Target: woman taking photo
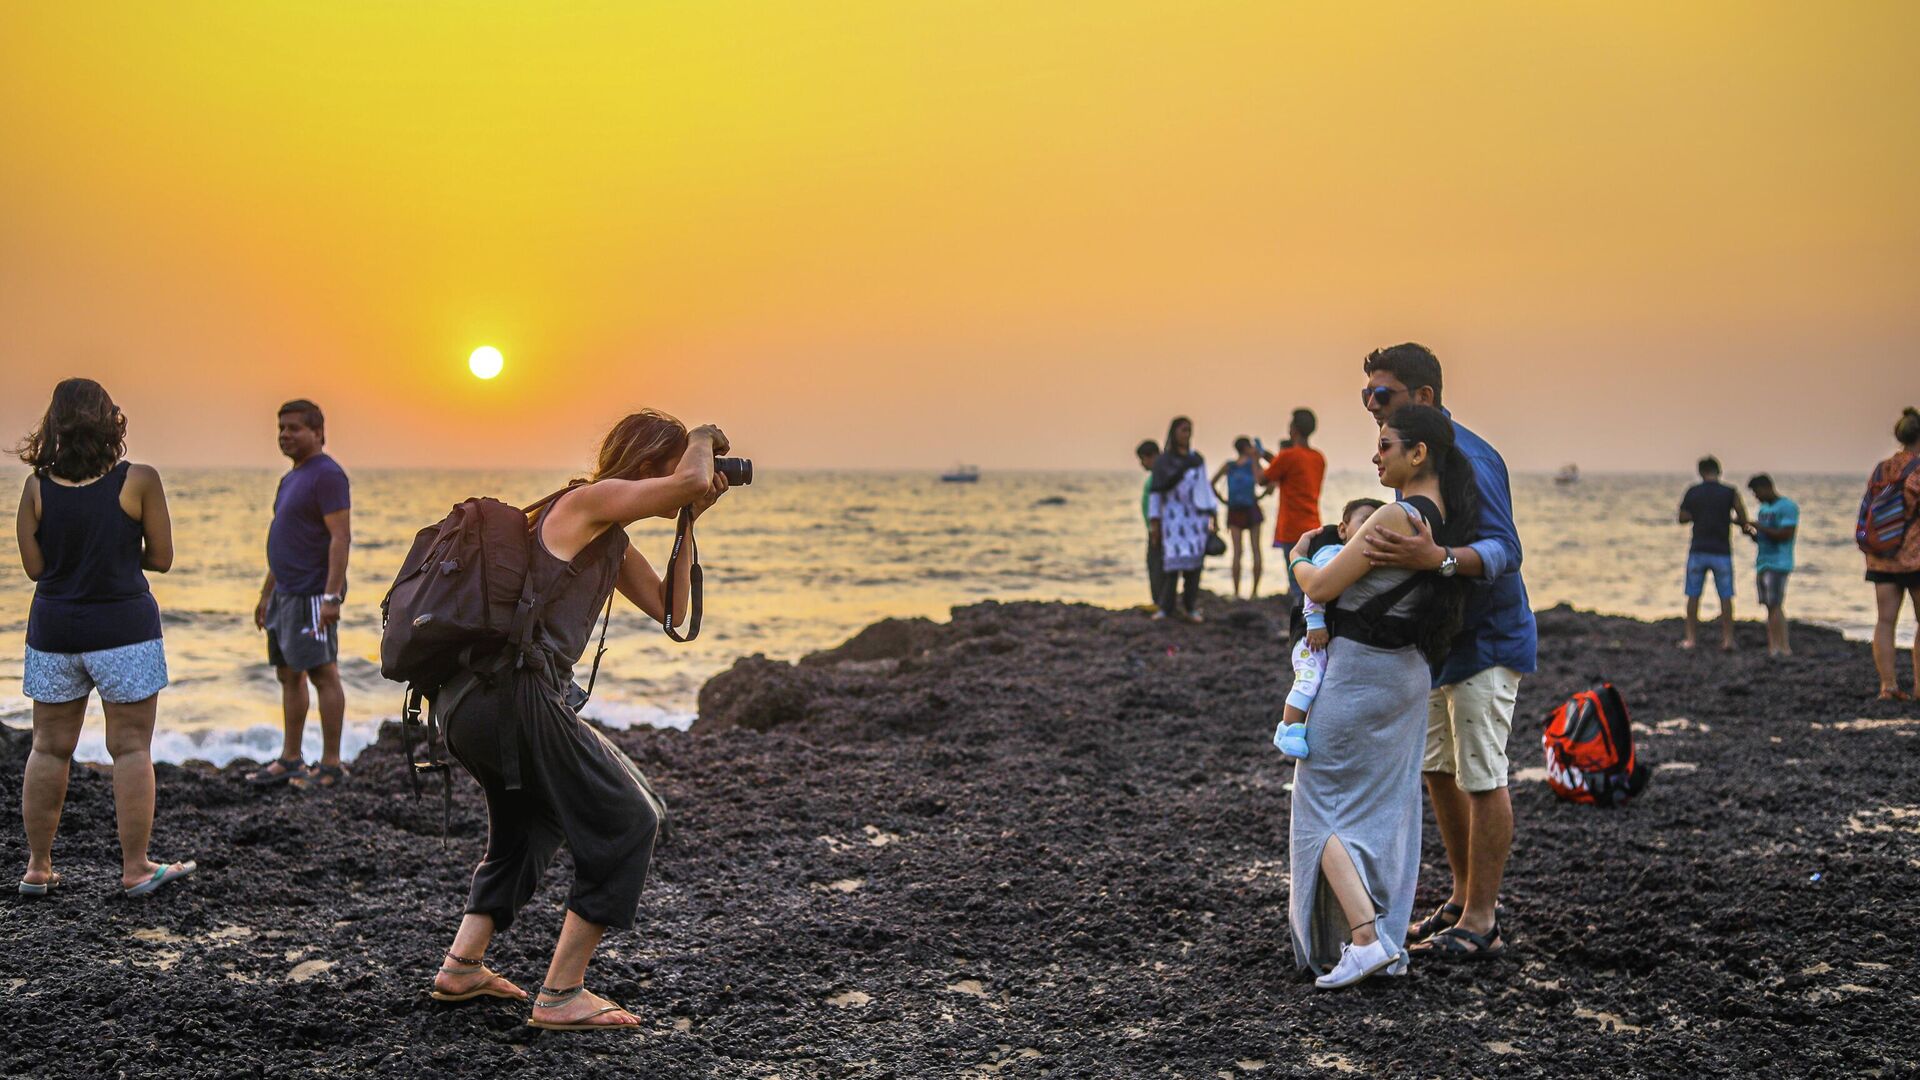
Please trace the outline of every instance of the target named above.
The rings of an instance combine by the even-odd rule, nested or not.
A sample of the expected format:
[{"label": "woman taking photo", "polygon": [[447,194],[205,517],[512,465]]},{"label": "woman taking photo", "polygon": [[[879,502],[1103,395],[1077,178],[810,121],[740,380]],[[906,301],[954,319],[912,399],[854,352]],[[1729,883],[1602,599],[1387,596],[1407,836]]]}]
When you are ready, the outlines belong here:
[{"label": "woman taking photo", "polygon": [[[1328,566],[1315,567],[1307,557],[1310,534],[1290,554],[1291,566],[1306,597],[1326,606],[1330,639],[1325,676],[1311,713],[1312,755],[1297,762],[1292,796],[1290,920],[1296,963],[1318,974],[1317,986],[1330,989],[1354,984],[1384,969],[1405,972],[1405,943],[1418,876],[1421,835],[1421,777],[1430,685],[1429,658],[1443,656],[1459,627],[1464,593],[1446,571],[1423,573],[1369,565],[1364,535],[1382,529],[1410,535],[1423,518],[1441,545],[1462,545],[1479,503],[1470,464],[1456,447],[1452,422],[1435,407],[1408,405],[1393,413],[1381,431],[1375,461],[1382,486],[1403,492],[1400,500],[1376,510]],[[1483,949],[1489,956],[1501,947],[1494,942]]]},{"label": "woman taking photo", "polygon": [[[697,516],[728,488],[712,459],[729,447],[720,429],[708,425],[689,432],[677,419],[646,409],[619,421],[603,440],[592,479],[575,483],[532,515],[534,541],[528,574],[544,599],[527,662],[490,677],[464,676],[441,691],[435,707],[451,700],[446,719],[449,749],[485,791],[489,821],[487,850],[473,877],[465,915],[433,985],[432,997],[448,1002],[487,997],[525,999],[525,992],[483,965],[494,932],[507,929],[563,843],[571,852],[576,872],[561,933],[530,1019],[531,1026],[558,1030],[639,1029],[634,1015],[584,989],[586,966],[607,927],[632,928],[661,819],[652,795],[629,758],[577,716],[567,700],[574,664],[588,646],[593,624],[615,589],[657,622],[667,618],[667,583],[628,541],[624,527],[647,518],[672,517],[689,505]],[[673,583],[673,612],[685,612],[691,584],[684,566]]]},{"label": "woman taking photo", "polygon": [[[1872,477],[1874,486],[1898,487],[1907,528],[1897,550],[1866,554],[1866,580],[1874,586],[1877,616],[1872,642],[1872,652],[1880,684],[1879,700],[1910,700],[1912,695],[1900,689],[1896,660],[1896,632],[1903,601],[1911,597],[1916,615],[1920,615],[1920,515],[1920,448],[1920,410],[1908,406],[1894,427],[1894,435],[1902,449],[1880,463]],[[1920,693],[1920,633],[1910,653],[1916,693]]]},{"label": "woman taking photo", "polygon": [[88,697],[97,689],[102,699],[123,865],[121,886],[128,895],[145,895],[195,870],[195,863],[156,864],[147,857],[156,800],[151,745],[157,713],[157,694],[168,683],[160,616],[143,571],[166,572],[173,560],[170,520],[160,477],[153,468],[125,461],[125,417],[98,382],[75,378],[58,383],[41,424],[15,452],[33,471],[24,484],[17,520],[19,550],[25,574],[36,583],[28,621],[22,692],[32,700],[33,739],[23,781],[22,811],[30,858],[17,890],[24,896],[46,896],[62,882],[52,866],[52,847],[67,793],[71,758],[82,730]]},{"label": "woman taking photo", "polygon": [[[1205,473],[1203,456],[1191,449],[1192,423],[1187,417],[1176,417],[1170,424],[1164,450],[1155,462],[1149,483],[1148,514],[1151,541],[1159,543],[1163,552],[1160,609],[1153,618],[1179,617],[1189,622],[1201,622],[1197,609],[1201,574],[1209,537],[1218,532],[1215,495]],[[1176,592],[1183,592],[1176,605]]]}]

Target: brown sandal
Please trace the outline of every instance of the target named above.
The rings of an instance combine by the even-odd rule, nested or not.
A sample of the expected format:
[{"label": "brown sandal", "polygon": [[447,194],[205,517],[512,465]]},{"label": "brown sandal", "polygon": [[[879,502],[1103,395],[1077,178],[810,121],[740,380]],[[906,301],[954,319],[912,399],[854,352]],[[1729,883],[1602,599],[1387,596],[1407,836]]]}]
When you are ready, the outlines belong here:
[{"label": "brown sandal", "polygon": [[[627,1029],[639,1034],[640,1026],[637,1022],[632,1024],[601,1022],[593,1022],[594,1018],[617,1012],[628,1012],[618,1004],[610,1004],[577,1020],[563,1022],[541,1020],[537,1012],[527,1021],[527,1026],[545,1030],[564,1031],[588,1031],[614,1029]],[[536,1000],[533,1006],[536,1010],[557,1008],[575,999],[586,991],[583,984],[569,990],[557,991],[543,985],[541,992],[555,999],[543,1002]]]},{"label": "brown sandal", "polygon": [[[504,977],[490,971],[480,960],[460,957],[448,952],[445,958],[465,966],[457,968],[443,965],[439,970],[444,973],[457,974],[470,974],[477,971],[486,973],[489,977],[472,990],[460,993],[450,993],[436,989],[429,992],[433,1000],[450,1003],[467,1001],[482,997],[491,997],[512,1000],[524,1000],[527,995]],[[504,992],[498,985],[503,983],[514,991]]]}]

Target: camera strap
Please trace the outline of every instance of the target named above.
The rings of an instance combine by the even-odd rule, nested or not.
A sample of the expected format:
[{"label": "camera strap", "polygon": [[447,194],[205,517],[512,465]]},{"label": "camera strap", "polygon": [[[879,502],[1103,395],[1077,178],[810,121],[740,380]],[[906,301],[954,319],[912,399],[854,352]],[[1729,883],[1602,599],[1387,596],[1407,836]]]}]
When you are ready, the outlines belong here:
[{"label": "camera strap", "polygon": [[[675,540],[667,566],[665,582],[665,613],[664,626],[667,636],[675,642],[687,642],[697,637],[701,626],[703,603],[702,571],[695,554],[693,539],[693,515],[690,507],[684,507],[680,510]],[[676,570],[684,557],[688,561],[689,595],[690,614],[686,633],[683,635],[675,629],[674,584]]]}]

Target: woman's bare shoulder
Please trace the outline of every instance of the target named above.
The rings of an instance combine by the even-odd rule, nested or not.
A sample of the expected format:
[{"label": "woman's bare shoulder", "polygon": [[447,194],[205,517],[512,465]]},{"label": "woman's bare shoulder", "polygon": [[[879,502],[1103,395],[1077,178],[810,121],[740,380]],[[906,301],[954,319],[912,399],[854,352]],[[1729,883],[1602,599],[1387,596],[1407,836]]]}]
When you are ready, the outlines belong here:
[{"label": "woman's bare shoulder", "polygon": [[1372,511],[1363,526],[1362,531],[1370,529],[1390,529],[1408,535],[1412,535],[1417,532],[1418,512],[1403,502],[1396,501],[1386,503]]}]

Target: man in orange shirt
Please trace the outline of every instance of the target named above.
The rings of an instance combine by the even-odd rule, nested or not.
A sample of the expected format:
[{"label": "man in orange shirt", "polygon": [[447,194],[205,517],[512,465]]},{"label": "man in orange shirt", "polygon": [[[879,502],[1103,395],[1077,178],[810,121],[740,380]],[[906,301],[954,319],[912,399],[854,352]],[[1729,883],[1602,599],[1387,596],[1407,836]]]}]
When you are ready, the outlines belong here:
[{"label": "man in orange shirt", "polygon": [[[1317,426],[1315,414],[1310,410],[1302,408],[1294,411],[1290,423],[1288,444],[1272,456],[1262,475],[1263,482],[1279,488],[1274,547],[1289,550],[1300,538],[1320,528],[1319,504],[1326,467],[1324,455],[1310,447],[1310,439]],[[1299,591],[1289,566],[1288,579],[1292,602],[1298,605]]]}]

